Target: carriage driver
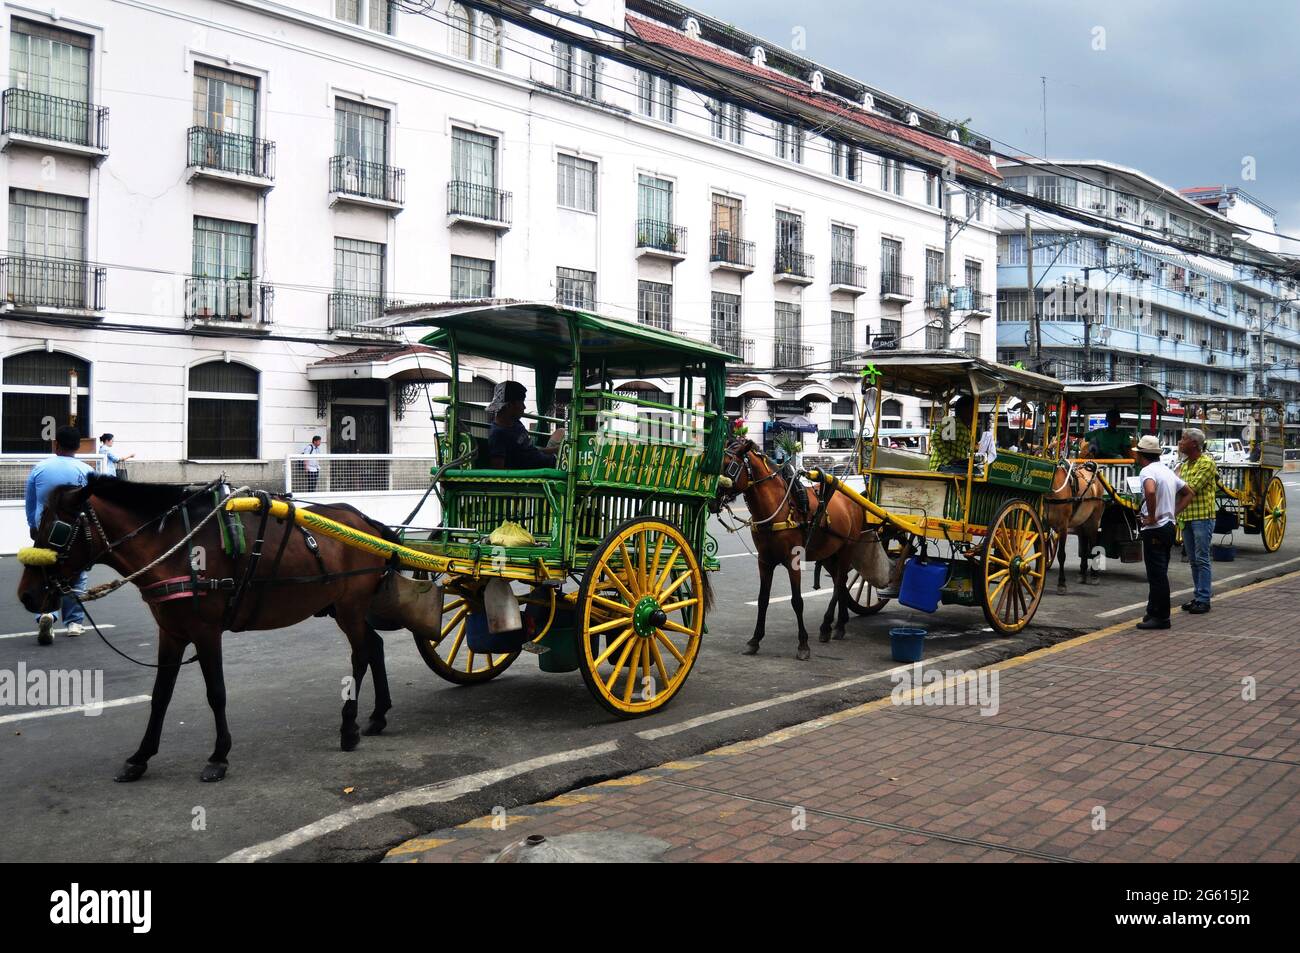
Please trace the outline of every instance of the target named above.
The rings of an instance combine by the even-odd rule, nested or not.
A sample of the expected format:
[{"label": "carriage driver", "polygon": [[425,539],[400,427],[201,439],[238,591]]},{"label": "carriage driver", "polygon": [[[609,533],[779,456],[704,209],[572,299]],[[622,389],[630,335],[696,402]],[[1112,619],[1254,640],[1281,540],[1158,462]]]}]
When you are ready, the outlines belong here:
[{"label": "carriage driver", "polygon": [[554,467],[560,443],[564,436],[562,428],[555,430],[546,448],[538,448],[521,422],[526,410],[527,388],[515,381],[505,381],[497,384],[491,401],[486,408],[492,418],[487,453],[492,469],[537,469]]}]

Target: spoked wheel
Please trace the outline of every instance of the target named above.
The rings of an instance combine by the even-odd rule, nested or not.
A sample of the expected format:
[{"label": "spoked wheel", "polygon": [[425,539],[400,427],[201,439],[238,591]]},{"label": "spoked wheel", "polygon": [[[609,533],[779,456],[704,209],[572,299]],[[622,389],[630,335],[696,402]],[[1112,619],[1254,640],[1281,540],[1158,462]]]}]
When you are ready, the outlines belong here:
[{"label": "spoked wheel", "polygon": [[437,640],[414,636],[418,651],[428,666],[441,677],[456,684],[471,685],[488,681],[505,671],[519,655],[519,650],[509,653],[495,654],[477,653],[470,650],[467,640],[469,616],[475,605],[469,597],[462,593],[447,592],[443,607],[442,634]]},{"label": "spoked wheel", "polygon": [[676,526],[661,520],[649,518],[630,520],[616,529],[598,548],[587,567],[578,599],[577,618],[579,666],[588,688],[603,707],[624,719],[644,715],[664,707],[682,686],[697,658],[704,621],[704,579],[701,567],[687,540]]},{"label": "spoked wheel", "polygon": [[1280,479],[1275,476],[1268,483],[1264,494],[1262,510],[1262,542],[1267,552],[1274,552],[1279,549],[1284,539],[1286,527],[1286,500],[1285,487]]},{"label": "spoked wheel", "polygon": [[[879,596],[879,590],[864,578],[855,568],[851,568],[846,579],[847,602],[848,608],[858,615],[868,615],[877,613],[887,605],[891,598]],[[901,557],[909,540],[906,534],[893,534],[887,526],[882,531],[882,541],[886,548],[886,553],[891,562]]]},{"label": "spoked wheel", "polygon": [[1013,499],[1000,509],[989,527],[981,557],[982,575],[981,598],[984,615],[991,626],[1002,635],[1013,634],[1023,629],[1031,620],[1039,604],[1044,588],[1047,564],[1046,557],[1048,546],[1039,515],[1025,502]]}]

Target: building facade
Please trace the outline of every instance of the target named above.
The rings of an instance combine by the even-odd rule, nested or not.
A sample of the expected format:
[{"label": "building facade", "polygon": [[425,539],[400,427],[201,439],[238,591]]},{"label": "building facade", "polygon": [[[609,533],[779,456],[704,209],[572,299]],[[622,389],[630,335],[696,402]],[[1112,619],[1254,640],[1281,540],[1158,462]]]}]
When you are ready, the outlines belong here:
[{"label": "building facade", "polygon": [[[993,210],[977,191],[953,186],[944,171],[998,181],[990,159],[938,116],[673,4],[649,0],[532,4],[391,3],[386,0],[170,0],[166,5],[70,0],[55,11],[7,2],[0,173],[5,179],[8,246],[0,263],[0,455],[33,455],[48,448],[48,423],[72,415],[85,436],[113,431],[143,478],[190,479],[223,467],[235,478],[277,484],[284,457],[321,433],[330,452],[427,453],[433,438],[424,393],[449,373],[438,355],[364,326],[391,304],[477,298],[554,299],[715,342],[743,360],[728,383],[734,411],[758,419],[803,413],[825,428],[851,425],[856,378],[845,359],[873,344],[949,346],[994,355],[992,295],[996,240]],[[460,390],[485,402],[509,368],[481,365]],[[950,196],[952,255],[944,261],[944,191]],[[945,342],[937,307],[953,308]],[[914,413],[891,404],[899,425]]]},{"label": "building facade", "polygon": [[[1118,227],[1152,236],[1146,240],[1005,201],[999,207],[998,344],[1002,360],[1029,360],[1032,329],[1029,278],[1031,266],[1045,371],[1063,379],[1140,380],[1154,385],[1173,398],[1202,394],[1272,395],[1285,401],[1289,421],[1300,422],[1300,315],[1296,280],[1277,276],[1295,264],[1280,256],[1274,213],[1241,189],[1216,187],[1176,190],[1135,170],[1100,161],[1000,163],[1007,188],[1113,221]],[[1231,256],[1251,264],[1239,264],[1197,253],[1202,250]],[[1177,421],[1167,421],[1167,436],[1176,431]]]}]

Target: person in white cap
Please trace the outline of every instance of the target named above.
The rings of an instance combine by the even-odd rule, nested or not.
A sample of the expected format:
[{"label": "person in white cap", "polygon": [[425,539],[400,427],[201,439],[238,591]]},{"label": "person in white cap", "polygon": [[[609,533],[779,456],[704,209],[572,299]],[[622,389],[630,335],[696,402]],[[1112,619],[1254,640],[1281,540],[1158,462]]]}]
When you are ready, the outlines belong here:
[{"label": "person in white cap", "polygon": [[1139,522],[1149,589],[1146,615],[1136,628],[1146,630],[1169,629],[1171,612],[1168,566],[1176,535],[1175,518],[1193,499],[1194,491],[1160,460],[1162,449],[1158,437],[1149,434],[1141,437],[1135,448],[1137,459],[1142,466],[1139,476],[1141,495]]}]

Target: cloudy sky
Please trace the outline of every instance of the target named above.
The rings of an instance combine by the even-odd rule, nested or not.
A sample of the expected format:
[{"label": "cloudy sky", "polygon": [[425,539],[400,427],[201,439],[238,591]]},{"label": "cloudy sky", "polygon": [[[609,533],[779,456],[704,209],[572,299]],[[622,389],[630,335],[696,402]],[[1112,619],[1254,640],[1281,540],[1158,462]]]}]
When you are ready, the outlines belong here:
[{"label": "cloudy sky", "polygon": [[803,30],[807,57],[958,121],[970,117],[973,129],[996,140],[995,149],[1043,155],[1042,76],[1047,76],[1047,154],[1053,158],[1098,158],[1137,168],[1171,186],[1230,184],[1240,186],[1277,210],[1280,228],[1300,235],[1300,3],[1290,0],[894,0],[890,3],[835,0],[687,0],[688,5],[789,49]]}]

